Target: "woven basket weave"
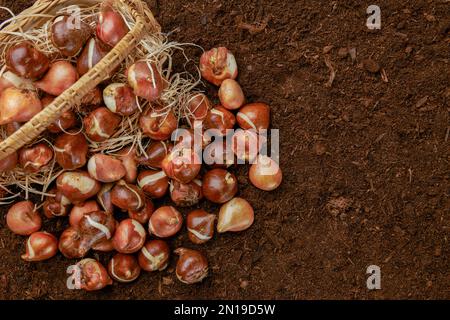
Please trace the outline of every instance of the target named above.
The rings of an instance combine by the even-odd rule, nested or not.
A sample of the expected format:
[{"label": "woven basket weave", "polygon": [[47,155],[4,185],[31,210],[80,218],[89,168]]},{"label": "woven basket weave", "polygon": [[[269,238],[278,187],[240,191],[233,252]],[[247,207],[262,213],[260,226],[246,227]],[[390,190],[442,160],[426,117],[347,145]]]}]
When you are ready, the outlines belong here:
[{"label": "woven basket weave", "polygon": [[[135,19],[135,26],[129,32],[108,54],[87,73],[84,75],[74,84],[40,112],[13,134],[0,143],[0,160],[37,138],[50,124],[58,119],[62,113],[74,106],[79,105],[84,96],[101,82],[124,60],[140,41],[145,33],[159,33],[161,29],[148,7],[143,1],[137,0],[116,0],[120,6],[127,6]],[[54,14],[59,10],[70,5],[76,5],[80,7],[90,7],[104,1],[100,0],[37,0],[34,5],[21,13],[18,17],[33,14]],[[19,31],[20,29],[27,30],[43,25],[49,18],[25,17],[21,19],[17,19],[2,30],[7,31]],[[0,48],[7,45],[10,35],[0,34]]]}]

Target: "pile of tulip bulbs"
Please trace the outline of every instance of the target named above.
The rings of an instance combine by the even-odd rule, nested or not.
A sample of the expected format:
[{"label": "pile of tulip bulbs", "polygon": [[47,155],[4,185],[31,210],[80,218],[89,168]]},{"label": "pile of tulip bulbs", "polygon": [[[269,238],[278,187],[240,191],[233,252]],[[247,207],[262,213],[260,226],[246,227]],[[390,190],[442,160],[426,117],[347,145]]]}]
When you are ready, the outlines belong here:
[{"label": "pile of tulip bulbs", "polygon": [[[100,290],[114,281],[126,283],[136,280],[142,271],[155,272],[163,270],[169,265],[172,251],[177,256],[176,277],[185,284],[199,283],[209,274],[208,261],[205,252],[185,247],[171,249],[166,241],[182,232],[187,232],[189,239],[195,247],[213,239],[214,233],[242,232],[254,223],[254,212],[250,202],[238,196],[238,180],[231,170],[239,163],[251,163],[249,178],[254,187],[267,191],[275,190],[282,182],[282,173],[276,162],[260,152],[268,139],[259,131],[270,129],[270,107],[264,103],[247,103],[242,89],[236,79],[238,72],[234,55],[223,46],[203,53],[200,60],[200,70],[203,78],[217,87],[220,104],[213,107],[207,96],[194,90],[180,98],[181,107],[173,108],[162,99],[170,84],[157,63],[143,60],[130,64],[122,76],[113,75],[88,94],[79,108],[67,111],[48,128],[44,138],[24,147],[0,161],[0,173],[19,169],[30,175],[39,173],[52,163],[58,174],[49,184],[40,203],[24,200],[11,205],[6,216],[7,227],[15,234],[27,237],[22,259],[31,262],[47,260],[59,253],[68,259],[74,259],[78,288],[89,291]],[[122,16],[110,6],[102,6],[95,27],[82,23],[74,29],[68,16],[56,16],[50,27],[51,41],[65,59],[52,60],[28,41],[13,43],[6,52],[5,70],[0,79],[0,124],[7,135],[12,134],[50,103],[93,67],[125,36],[129,29]],[[133,117],[142,141],[123,146],[113,152],[99,152],[97,148],[119,134],[126,117]],[[59,235],[42,231],[43,219],[67,219],[68,223]],[[218,214],[197,209],[183,215],[178,208],[198,206],[204,199],[221,206]],[[106,267],[88,255],[92,252],[115,252]],[[172,204],[156,208],[154,201],[170,196]],[[8,196],[5,189],[0,187],[0,198]],[[111,79],[124,79],[117,83]]]}]

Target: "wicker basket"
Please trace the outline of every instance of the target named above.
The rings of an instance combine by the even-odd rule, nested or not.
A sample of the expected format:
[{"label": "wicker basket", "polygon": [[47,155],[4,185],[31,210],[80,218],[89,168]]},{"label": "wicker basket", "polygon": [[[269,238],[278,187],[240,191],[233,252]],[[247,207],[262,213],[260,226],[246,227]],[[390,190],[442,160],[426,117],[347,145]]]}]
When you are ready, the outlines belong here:
[{"label": "wicker basket", "polygon": [[[160,32],[160,26],[155,19],[148,7],[143,1],[137,0],[117,0],[121,6],[127,6],[135,19],[135,25],[123,39],[97,64],[88,73],[84,75],[73,85],[13,134],[0,143],[0,160],[40,136],[43,131],[53,122],[57,120],[61,114],[72,107],[80,104],[81,100],[86,94],[100,83],[119,65],[136,46],[143,37],[145,33]],[[26,16],[32,14],[42,14],[55,13],[59,10],[70,5],[76,5],[80,7],[90,7],[104,1],[100,0],[37,0],[33,6],[22,12],[19,16]],[[4,28],[5,31],[19,31],[20,29],[27,30],[43,25],[49,18],[32,18],[26,17],[13,22]],[[2,34],[0,37],[0,48],[7,45],[9,35]]]}]

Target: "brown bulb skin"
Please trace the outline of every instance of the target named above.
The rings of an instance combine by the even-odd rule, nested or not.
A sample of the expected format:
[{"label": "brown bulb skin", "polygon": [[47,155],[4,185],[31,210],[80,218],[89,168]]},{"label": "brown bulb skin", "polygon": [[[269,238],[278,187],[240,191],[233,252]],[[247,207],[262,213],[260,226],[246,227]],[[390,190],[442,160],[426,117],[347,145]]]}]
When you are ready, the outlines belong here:
[{"label": "brown bulb skin", "polygon": [[166,114],[160,114],[159,112],[149,109],[143,114],[142,114],[139,120],[139,125],[144,135],[151,138],[151,139],[161,141],[170,139],[172,132],[176,130],[178,122],[177,119],[172,111],[170,111]]},{"label": "brown bulb skin", "polygon": [[169,180],[167,176],[163,171],[149,170],[145,170],[140,173],[138,177],[138,183],[139,187],[143,190],[145,194],[152,198],[160,198],[164,196],[167,192],[169,185]]},{"label": "brown bulb skin", "polygon": [[140,250],[144,244],[146,239],[146,232],[144,228],[138,221],[131,219],[126,219],[121,221],[116,229],[112,242],[114,247],[118,252],[126,254],[130,254],[136,252]]},{"label": "brown bulb skin", "polygon": [[195,179],[186,184],[183,184],[175,180],[172,181],[170,187],[170,193],[172,201],[179,207],[187,207],[192,206],[198,203],[203,198],[202,187],[202,183],[199,179]]},{"label": "brown bulb skin", "polygon": [[30,147],[19,149],[19,163],[26,173],[35,173],[40,171],[44,167],[49,164],[53,157],[53,149],[44,143],[39,143],[35,145]]},{"label": "brown bulb skin", "polygon": [[6,222],[9,229],[14,233],[20,235],[26,236],[38,231],[42,225],[42,220],[40,216],[38,211],[35,210],[35,205],[30,201],[21,201],[14,204],[8,211],[6,218]]},{"label": "brown bulb skin", "polygon": [[89,251],[91,249],[91,245],[88,238],[84,237],[82,233],[80,232],[78,228],[70,227],[63,231],[60,237],[58,246],[59,250],[66,258],[70,259],[81,258],[85,256]]},{"label": "brown bulb skin", "polygon": [[183,222],[183,218],[181,214],[178,210],[171,206],[163,206],[154,211],[149,221],[149,233],[157,237],[162,238],[168,238],[173,236],[180,231]]},{"label": "brown bulb skin", "polygon": [[236,119],[233,113],[223,107],[219,105],[210,110],[207,115],[203,122],[205,130],[214,130],[220,135],[224,136],[227,134],[227,130],[232,129],[236,123]]},{"label": "brown bulb skin", "polygon": [[54,46],[64,55],[68,57],[76,56],[82,49],[84,45],[91,35],[92,31],[89,25],[88,25],[82,21],[78,21],[75,24],[75,17],[64,15],[62,16],[57,16],[53,21],[50,28],[50,38]]},{"label": "brown bulb skin", "polygon": [[82,51],[80,56],[78,57],[77,64],[77,70],[80,76],[84,75],[91,69],[101,60],[107,55],[108,51],[102,45],[99,41],[92,37],[87,43]]},{"label": "brown bulb skin", "polygon": [[253,129],[257,131],[269,128],[270,122],[270,108],[267,104],[263,103],[251,103],[242,107],[237,114],[236,118],[239,125],[242,129],[246,130]]},{"label": "brown bulb skin", "polygon": [[100,290],[107,286],[112,284],[112,280],[109,276],[107,271],[100,262],[90,258],[86,258],[77,263],[77,267],[79,268],[80,272],[80,285],[81,289],[88,291],[95,291]]},{"label": "brown bulb skin", "polygon": [[145,204],[143,208],[137,211],[129,210],[128,213],[130,218],[135,220],[142,224],[146,224],[149,220],[154,211],[154,206],[153,202],[149,199],[145,199]]},{"label": "brown bulb skin", "polygon": [[216,218],[214,214],[210,214],[203,209],[199,209],[191,212],[187,215],[186,223],[188,232],[189,239],[195,244],[202,244],[208,241],[213,238],[214,232],[214,223]]},{"label": "brown bulb skin", "polygon": [[68,198],[71,203],[75,204],[79,204],[96,195],[100,191],[101,187],[100,183],[91,177],[87,172],[83,171],[69,171],[63,173],[58,177],[56,182],[58,190],[65,196]]},{"label": "brown bulb skin", "polygon": [[91,246],[104,240],[108,240],[112,238],[116,229],[116,222],[114,218],[111,214],[101,211],[96,211],[87,213],[80,219],[78,228],[83,236],[87,238],[90,242],[90,246]]},{"label": "brown bulb skin", "polygon": [[142,190],[134,185],[128,184],[123,180],[119,180],[113,188],[111,192],[111,200],[112,204],[121,209],[125,211],[131,210],[136,211],[142,209],[145,204],[145,196]]},{"label": "brown bulb skin", "polygon": [[173,144],[163,141],[152,141],[146,150],[146,156],[144,156],[137,158],[137,162],[141,165],[154,168],[162,168],[162,162],[166,156],[170,153],[173,148]]},{"label": "brown bulb skin", "polygon": [[135,280],[139,277],[141,270],[136,258],[134,256],[118,253],[111,259],[108,265],[108,271],[110,276],[115,280],[122,283],[127,283],[131,282]]},{"label": "brown bulb skin", "polygon": [[23,41],[25,42],[18,43],[12,46],[7,50],[6,55],[6,64],[9,70],[22,77],[29,79],[37,79],[44,75],[44,73],[49,69],[50,62],[47,56],[34,47],[33,44],[27,41]]},{"label": "brown bulb skin", "polygon": [[223,169],[214,169],[209,171],[204,175],[203,180],[202,188],[205,198],[212,202],[221,204],[226,202],[232,199],[236,194],[238,190],[238,183],[237,179],[235,175]]},{"label": "brown bulb skin", "polygon": [[54,145],[56,162],[65,170],[73,170],[78,169],[82,167],[86,164],[87,160],[88,147],[88,143],[86,139],[83,134],[79,133],[77,134],[73,131],[59,135],[55,141]]},{"label": "brown bulb skin", "polygon": [[69,199],[63,195],[61,191],[59,191],[56,187],[48,192],[49,194],[55,196],[48,196],[43,204],[43,211],[45,216],[50,219],[54,218],[59,217],[67,216],[71,207],[71,203]]},{"label": "brown bulb skin", "polygon": [[34,262],[47,260],[55,256],[58,250],[58,241],[56,237],[49,233],[45,232],[35,232],[30,235],[26,243],[26,253],[21,256],[24,261]]},{"label": "brown bulb skin", "polygon": [[182,282],[186,284],[194,284],[202,281],[208,274],[208,262],[206,258],[203,254],[198,251],[185,248],[179,248],[174,251],[179,257],[176,267],[176,274],[178,279]]},{"label": "brown bulb skin", "polygon": [[105,107],[99,107],[87,115],[83,120],[85,132],[89,139],[95,142],[101,142],[105,141],[111,137],[115,133],[119,126],[121,121],[121,117],[113,113]]},{"label": "brown bulb skin", "polygon": [[161,271],[165,269],[168,265],[170,256],[170,249],[166,242],[162,240],[151,240],[146,242],[139,252],[138,259],[139,264],[143,270],[150,272],[157,271]]}]

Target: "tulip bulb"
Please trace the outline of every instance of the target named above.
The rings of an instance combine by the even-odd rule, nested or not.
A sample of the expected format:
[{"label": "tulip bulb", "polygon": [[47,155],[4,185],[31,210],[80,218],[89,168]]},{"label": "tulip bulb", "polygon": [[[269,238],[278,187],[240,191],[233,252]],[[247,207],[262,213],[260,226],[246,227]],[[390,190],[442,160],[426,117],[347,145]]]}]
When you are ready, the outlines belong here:
[{"label": "tulip bulb", "polygon": [[141,269],[135,256],[118,253],[111,259],[108,265],[108,271],[111,277],[115,280],[122,283],[127,283],[131,282],[135,280],[139,277]]},{"label": "tulip bulb", "polygon": [[238,72],[237,64],[234,56],[227,48],[223,47],[215,48],[208,51],[204,52],[200,59],[200,70],[203,78],[212,83],[218,86],[226,79],[236,79]]},{"label": "tulip bulb", "polygon": [[79,20],[76,16],[61,15],[54,19],[50,28],[50,38],[54,46],[64,55],[68,57],[72,57],[78,55],[82,49],[84,45],[91,35],[92,31],[89,25],[84,22]]},{"label": "tulip bulb", "polygon": [[176,274],[178,279],[182,282],[186,284],[194,284],[202,281],[206,277],[208,276],[208,262],[204,255],[198,251],[185,248],[179,248],[174,251],[179,257],[176,268]]},{"label": "tulip bulb", "polygon": [[40,100],[36,93],[32,91],[18,89],[16,88],[6,88],[0,96],[0,125],[7,124],[13,122],[27,122],[42,110],[42,105]]},{"label": "tulip bulb", "polygon": [[226,203],[220,208],[217,227],[217,231],[220,233],[229,232],[227,231],[235,232],[242,231],[247,229],[253,224],[254,218],[254,212],[252,206],[245,200],[241,198],[236,197]]},{"label": "tulip bulb", "polygon": [[34,47],[33,43],[26,41],[19,43],[15,44],[8,49],[5,56],[6,64],[9,70],[13,72],[19,76],[29,79],[36,79],[41,77],[48,69],[50,63],[48,57],[43,53]]},{"label": "tulip bulb", "polygon": [[86,164],[87,160],[88,147],[88,143],[84,135],[80,133],[76,134],[71,132],[60,135],[57,138],[54,145],[56,162],[65,170],[74,170],[82,167]]},{"label": "tulip bulb", "polygon": [[166,242],[162,240],[151,240],[147,242],[141,249],[138,256],[138,261],[140,266],[143,270],[151,272],[154,271],[162,271],[168,266],[170,254],[170,249]]},{"label": "tulip bulb", "polygon": [[137,96],[145,99],[151,102],[155,101],[159,99],[161,95],[163,90],[165,89],[166,83],[156,65],[146,61],[139,61],[129,67],[127,71],[128,84],[133,88],[134,92]]},{"label": "tulip bulb", "polygon": [[6,218],[6,222],[9,229],[14,233],[20,235],[30,235],[40,229],[42,224],[42,220],[37,210],[35,210],[35,205],[30,201],[21,201],[13,205],[8,211]]},{"label": "tulip bulb", "polygon": [[40,171],[44,167],[49,164],[53,157],[53,149],[44,143],[40,143],[30,147],[23,148],[19,150],[19,163],[24,170],[29,173],[35,173]]},{"label": "tulip bulb", "polygon": [[112,284],[112,280],[109,276],[107,271],[100,262],[90,258],[86,258],[77,263],[80,273],[80,285],[81,289],[88,291],[93,291],[100,290],[107,286]]},{"label": "tulip bulb", "polygon": [[66,89],[70,88],[78,79],[78,74],[76,68],[72,66],[71,62],[65,61],[58,61],[53,63],[44,78],[39,81],[35,82],[35,86],[45,92],[54,96],[58,96],[63,93]]},{"label": "tulip bulb", "polygon": [[26,253],[21,256],[22,260],[33,262],[37,261],[41,261],[49,259],[57,254],[58,248],[58,241],[56,237],[49,233],[45,232],[35,232],[30,235],[26,243]]}]

